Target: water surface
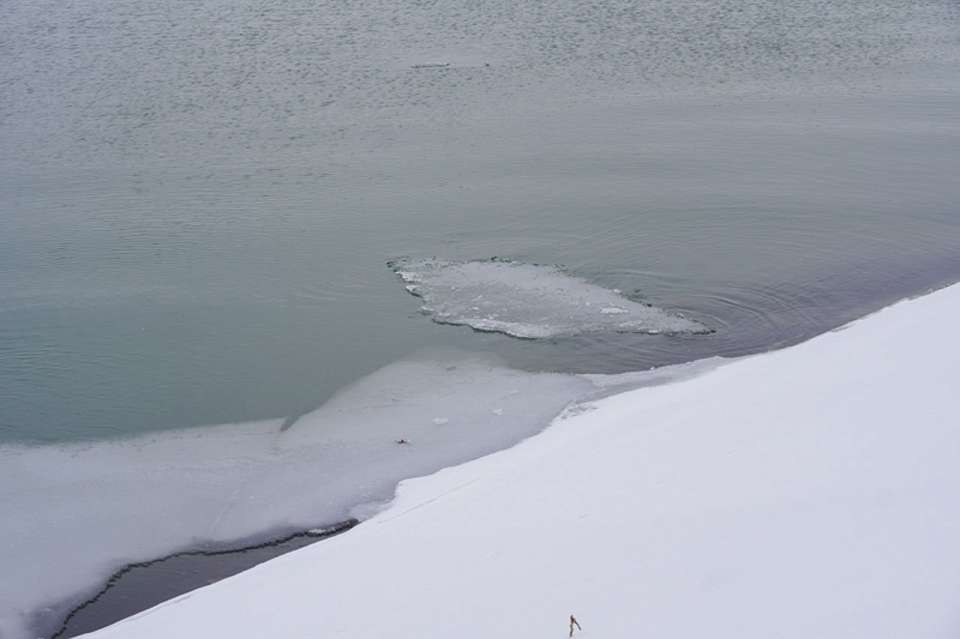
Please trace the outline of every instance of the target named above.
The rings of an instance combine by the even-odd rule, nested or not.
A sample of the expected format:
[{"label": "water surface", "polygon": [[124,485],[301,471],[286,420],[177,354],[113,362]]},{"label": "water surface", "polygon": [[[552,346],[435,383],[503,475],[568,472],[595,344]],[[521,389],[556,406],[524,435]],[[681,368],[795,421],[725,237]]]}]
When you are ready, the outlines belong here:
[{"label": "water surface", "polygon": [[[0,408],[0,440],[63,441],[291,415],[315,407],[340,386],[412,352],[437,345],[504,354],[513,365],[536,370],[626,370],[717,353],[748,352],[795,341],[959,274],[957,8],[954,2],[780,3],[770,1],[551,3],[227,2],[177,3],[8,2],[0,28]],[[705,339],[613,335],[530,344],[431,325],[397,286],[384,262],[402,256],[471,260],[495,257],[562,266],[581,278],[706,322],[717,334]]]}]

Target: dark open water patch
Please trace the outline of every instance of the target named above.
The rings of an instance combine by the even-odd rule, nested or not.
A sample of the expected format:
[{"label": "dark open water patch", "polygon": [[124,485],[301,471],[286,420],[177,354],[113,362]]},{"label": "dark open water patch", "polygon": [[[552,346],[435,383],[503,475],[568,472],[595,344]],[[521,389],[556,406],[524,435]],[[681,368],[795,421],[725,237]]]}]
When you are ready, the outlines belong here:
[{"label": "dark open water patch", "polygon": [[95,594],[70,608],[63,617],[38,620],[36,625],[44,630],[39,635],[56,639],[67,639],[100,629],[175,597],[234,575],[286,553],[345,532],[359,523],[357,519],[350,519],[327,527],[294,533],[260,543],[235,548],[212,548],[183,551],[156,559],[129,564],[115,572]]}]

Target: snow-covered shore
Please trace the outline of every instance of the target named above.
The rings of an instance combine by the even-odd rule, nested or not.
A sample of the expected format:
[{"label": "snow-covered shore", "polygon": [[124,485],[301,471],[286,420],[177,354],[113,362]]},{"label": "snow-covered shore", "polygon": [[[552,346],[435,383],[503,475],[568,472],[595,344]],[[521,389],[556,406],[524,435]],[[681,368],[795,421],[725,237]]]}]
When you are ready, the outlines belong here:
[{"label": "snow-covered shore", "polygon": [[557,418],[551,428],[510,449],[400,485],[396,499],[381,513],[340,537],[299,550],[217,584],[183,596],[92,635],[99,638],[318,637],[566,637],[568,614],[577,614],[585,637],[622,638],[655,637],[956,637],[960,631],[960,427],[960,338],[955,331],[935,329],[960,311],[960,285],[914,300],[903,302],[845,328],[785,350],[747,358],[677,383],[640,389],[598,401],[587,410]]}]

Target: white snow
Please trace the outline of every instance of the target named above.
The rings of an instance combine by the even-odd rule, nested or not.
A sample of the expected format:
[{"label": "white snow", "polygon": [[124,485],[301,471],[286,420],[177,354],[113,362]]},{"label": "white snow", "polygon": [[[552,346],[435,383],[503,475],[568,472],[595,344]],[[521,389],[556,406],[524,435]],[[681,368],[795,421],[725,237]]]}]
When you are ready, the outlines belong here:
[{"label": "white snow", "polygon": [[956,332],[929,329],[960,313],[960,285],[894,306],[844,329],[785,350],[740,360],[687,380],[635,390],[594,402],[591,410],[570,410],[547,430],[512,448],[423,478],[402,482],[394,503],[348,533],[294,552],[93,634],[99,639],[280,638],[497,638],[567,637],[567,616],[576,614],[586,638],[923,638],[960,636],[960,431],[959,427],[960,338]]},{"label": "white snow", "polygon": [[704,325],[658,308],[630,300],[616,290],[606,289],[569,274],[554,266],[527,264],[498,259],[462,262],[433,259],[402,259],[388,264],[405,283],[405,290],[423,299],[421,309],[437,323],[469,326],[479,331],[498,332],[520,338],[539,339],[595,332],[678,333],[705,333],[710,331]]}]

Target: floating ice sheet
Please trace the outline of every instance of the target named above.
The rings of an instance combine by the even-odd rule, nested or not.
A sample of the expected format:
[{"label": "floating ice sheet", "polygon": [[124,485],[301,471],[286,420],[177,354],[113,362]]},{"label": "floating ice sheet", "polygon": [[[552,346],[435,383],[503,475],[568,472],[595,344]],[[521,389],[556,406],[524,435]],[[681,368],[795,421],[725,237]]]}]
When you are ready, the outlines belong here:
[{"label": "floating ice sheet", "polygon": [[432,259],[397,259],[387,264],[406,283],[406,290],[424,300],[421,309],[439,323],[468,326],[479,331],[498,332],[520,338],[537,339],[597,332],[670,333],[707,333],[711,330],[699,323],[663,309],[631,300],[615,290],[606,289],[564,272],[556,266],[527,264],[497,259],[461,262]]}]

